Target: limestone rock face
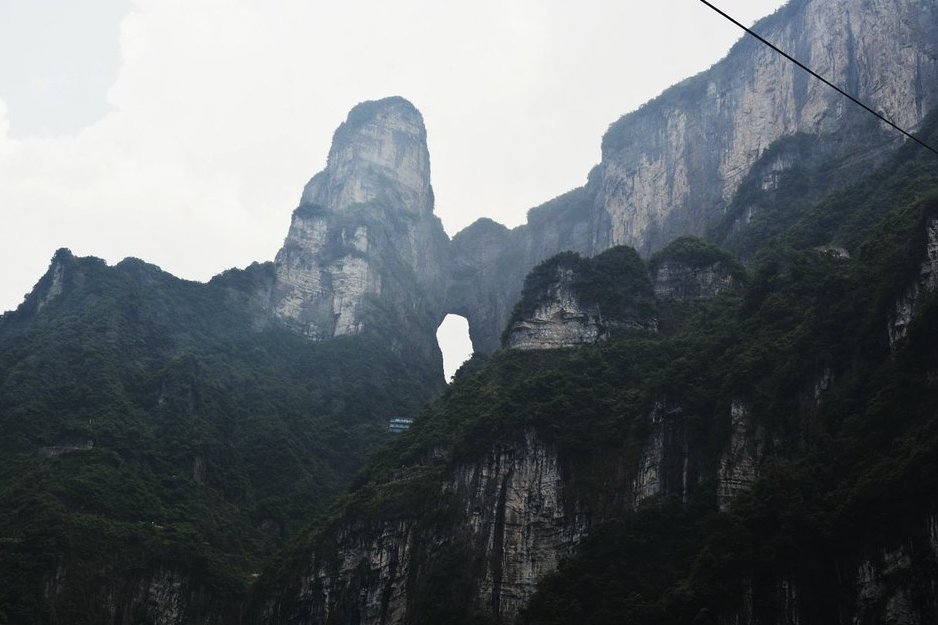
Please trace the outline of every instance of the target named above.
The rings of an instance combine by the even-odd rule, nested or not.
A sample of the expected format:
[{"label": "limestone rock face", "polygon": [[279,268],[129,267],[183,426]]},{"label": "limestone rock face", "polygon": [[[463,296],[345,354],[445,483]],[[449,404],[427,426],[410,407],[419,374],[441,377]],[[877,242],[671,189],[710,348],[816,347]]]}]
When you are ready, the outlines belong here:
[{"label": "limestone rock face", "polygon": [[277,585],[277,592],[259,603],[254,623],[309,625],[342,621],[362,625],[401,625],[426,619],[425,602],[441,601],[429,587],[456,578],[457,596],[445,595],[459,613],[472,612],[509,623],[529,601],[541,579],[574,553],[595,525],[657,497],[686,502],[702,496],[715,482],[704,478],[712,465],[701,451],[692,447],[694,419],[680,403],[662,397],[648,414],[648,435],[638,444],[603,455],[603,490],[599,493],[579,487],[576,465],[566,458],[546,434],[533,427],[523,427],[513,435],[491,443],[470,456],[455,458],[452,449],[435,448],[418,461],[396,470],[390,480],[375,487],[393,498],[422,483],[406,500],[423,496],[422,504],[366,511],[350,509],[323,533],[293,577]]},{"label": "limestone rock face", "polygon": [[[921,623],[916,604],[916,598],[908,587],[895,581],[909,576],[913,563],[913,558],[905,546],[895,550],[883,552],[879,557],[862,562],[858,568],[856,575],[856,592],[858,613],[868,618],[870,623],[876,620],[888,623],[901,623],[916,624]],[[920,556],[919,560],[927,559]]]},{"label": "limestone rock face", "polygon": [[501,346],[501,335],[512,315],[514,305],[520,298],[524,280],[533,267],[562,251],[572,251],[586,256],[592,254],[590,224],[582,219],[588,212],[592,201],[585,189],[578,189],[557,198],[530,212],[528,223],[511,230],[485,219],[477,221],[456,235],[452,240],[451,255],[454,269],[447,300],[448,311],[467,317],[474,350],[483,353],[493,352]]},{"label": "limestone rock face", "polygon": [[515,232],[491,220],[481,219],[454,236],[450,247],[452,272],[447,295],[447,311],[468,319],[471,340],[475,351],[492,352],[500,346],[500,335],[511,314],[512,308],[519,297],[524,275],[517,278],[503,279],[504,272],[517,272],[518,268],[506,266],[504,254],[513,248]]},{"label": "limestone rock face", "polygon": [[430,163],[426,140],[426,131],[421,115],[413,105],[402,98],[393,97],[378,101],[359,104],[350,113],[346,121],[336,130],[325,170],[312,178],[303,191],[301,205],[319,206],[331,210],[342,210],[354,205],[372,203],[417,216],[429,215],[433,210],[433,195],[430,183]]},{"label": "limestone rock face", "polygon": [[530,317],[516,322],[510,327],[505,347],[513,349],[545,349],[567,347],[596,343],[608,336],[602,316],[597,306],[586,306],[581,303],[573,290],[574,272],[570,269],[558,268],[555,283],[551,286],[549,300],[540,305]]},{"label": "limestone rock face", "polygon": [[68,259],[63,258],[66,254],[70,255],[70,252],[60,251],[54,256],[51,271],[51,281],[44,293],[40,295],[36,303],[36,307],[37,311],[42,309],[46,304],[62,294],[64,286],[64,281],[65,269]]},{"label": "limestone rock face", "polygon": [[685,503],[695,480],[690,474],[695,467],[691,466],[687,434],[684,424],[684,412],[681,407],[662,400],[656,403],[648,418],[650,432],[642,451],[635,476],[631,486],[632,498],[635,507],[652,498],[664,496],[678,496]]},{"label": "limestone rock face", "polygon": [[[129,623],[147,622],[156,625],[220,625],[237,619],[240,605],[223,605],[211,591],[192,579],[189,575],[168,568],[156,568],[131,577],[116,577],[98,573],[100,584],[94,597],[81,597],[97,614],[98,622]],[[45,581],[44,592],[50,603],[66,600],[76,601],[76,597],[68,586],[72,576],[87,575],[79,566],[73,567],[61,561]],[[53,623],[60,623],[53,616]]]},{"label": "limestone rock face", "polygon": [[897,301],[887,329],[890,345],[894,345],[898,341],[905,337],[919,301],[924,293],[931,293],[938,289],[938,217],[931,217],[926,221],[925,234],[925,257],[920,265],[919,274],[899,297]]},{"label": "limestone rock face", "polygon": [[419,344],[432,353],[436,348],[432,336],[442,318],[448,271],[447,238],[438,219],[432,214],[433,202],[425,128],[420,113],[407,101],[397,97],[357,105],[336,132],[326,168],[308,183],[293,217],[286,241],[275,259],[276,277],[270,305],[275,315],[299,332],[315,340],[374,331]]},{"label": "limestone rock face", "polygon": [[79,262],[69,249],[61,248],[55,252],[51,260],[49,268],[26,298],[22,305],[25,310],[36,313],[61,296],[66,288],[66,284],[84,279],[82,271],[77,270]]},{"label": "limestone rock face", "polygon": [[505,334],[504,347],[515,349],[549,349],[591,344],[608,339],[611,332],[619,330],[657,330],[657,320],[654,315],[653,295],[644,264],[633,250],[617,246],[592,259],[585,259],[574,253],[559,254],[536,267],[525,281],[525,287]]},{"label": "limestone rock face", "polygon": [[731,407],[731,432],[729,441],[719,460],[718,491],[717,495],[720,509],[726,511],[739,494],[749,490],[759,475],[760,462],[763,454],[762,443],[756,433],[752,432],[753,428],[747,407],[742,402],[734,401]]},{"label": "limestone rock face", "polygon": [[683,301],[709,299],[724,291],[737,288],[738,282],[733,275],[717,262],[703,267],[698,267],[675,261],[665,261],[658,265],[653,273],[652,279],[656,296],[661,299],[674,299]]},{"label": "limestone rock face", "polygon": [[[834,138],[842,146],[863,146],[862,154],[872,162],[899,144],[900,138],[882,128],[864,112],[758,42],[743,38],[724,59],[709,70],[687,80],[614,123],[602,141],[602,162],[590,173],[584,186],[530,211],[527,224],[510,231],[501,248],[490,246],[487,267],[501,267],[501,271],[477,271],[473,277],[489,297],[457,302],[468,318],[475,351],[490,352],[498,347],[497,338],[510,317],[510,307],[520,294],[525,274],[538,263],[566,249],[589,257],[615,245],[630,245],[647,256],[682,235],[701,235],[721,219],[750,170],[759,163],[764,167],[762,189],[777,187],[780,174],[798,164],[787,156],[761,163],[765,151],[780,139],[798,134]],[[795,0],[755,26],[759,33],[898,123],[914,130],[938,100],[938,4],[935,0]],[[456,237],[462,249],[475,246],[470,240],[485,234],[472,226]],[[740,227],[752,216],[752,207]],[[871,147],[872,136],[879,145]]]},{"label": "limestone rock face", "polygon": [[653,285],[655,297],[664,301],[695,301],[711,299],[724,292],[739,292],[747,279],[746,270],[733,256],[721,249],[701,239],[690,236],[684,236],[673,241],[662,250],[653,255],[649,262],[649,272]]},{"label": "limestone rock face", "polygon": [[[625,243],[647,252],[660,247],[679,234],[698,234],[721,213],[763,151],[780,138],[797,133],[820,135],[859,132],[867,118],[844,98],[753,39],[743,39],[727,58],[708,71],[686,81],[613,125],[603,142],[603,157],[595,184],[595,209],[608,228],[596,230],[595,248]],[[914,129],[938,100],[938,57],[938,4],[931,0],[882,0],[861,3],[854,0],[797,0],[755,26],[760,34],[898,123]]]},{"label": "limestone rock face", "polygon": [[[325,623],[352,614],[360,625],[399,624],[413,621],[416,595],[444,559],[456,550],[471,558],[473,571],[439,569],[436,574],[467,577],[467,596],[478,611],[511,620],[534,592],[538,580],[558,566],[560,560],[571,555],[588,530],[589,521],[566,491],[564,470],[555,448],[530,430],[518,439],[492,448],[477,461],[455,464],[440,483],[441,509],[449,504],[452,513],[436,523],[427,523],[426,510],[407,510],[400,518],[383,518],[372,523],[347,518],[336,528],[334,537],[314,554],[307,574],[295,587],[296,595],[269,603],[262,622]],[[414,476],[400,475],[404,482]]]}]

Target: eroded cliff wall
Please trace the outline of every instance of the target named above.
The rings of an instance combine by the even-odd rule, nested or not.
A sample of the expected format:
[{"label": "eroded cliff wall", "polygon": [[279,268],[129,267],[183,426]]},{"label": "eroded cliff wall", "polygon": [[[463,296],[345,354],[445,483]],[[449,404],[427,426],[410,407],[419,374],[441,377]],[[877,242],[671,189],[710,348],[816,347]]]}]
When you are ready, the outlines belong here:
[{"label": "eroded cliff wall", "polygon": [[[460,297],[464,288],[451,289],[450,308],[466,311],[476,351],[489,352],[498,347],[497,337],[509,317],[511,303],[519,297],[525,271],[563,249],[591,255],[615,245],[629,245],[648,255],[683,234],[703,235],[722,218],[743,180],[769,147],[780,139],[800,133],[828,138],[852,174],[867,170],[899,143],[900,138],[842,97],[758,42],[744,38],[714,67],[674,87],[613,124],[602,140],[602,158],[584,187],[530,211],[528,223],[503,236],[503,247],[488,245],[484,268],[462,271],[456,282],[479,284],[488,297],[480,301]],[[755,31],[898,123],[914,130],[938,100],[938,4],[933,0],[795,0],[755,26]],[[473,225],[455,237],[455,261],[467,266],[465,250],[479,247],[474,240],[489,228]],[[775,176],[798,163],[782,160],[770,164]],[[495,266],[505,267],[503,271],[485,270]]]},{"label": "eroded cliff wall", "polygon": [[381,333],[393,341],[418,345],[431,357],[435,350],[435,332],[444,315],[443,304],[448,276],[448,239],[433,211],[433,194],[430,182],[430,164],[423,118],[411,103],[396,97],[357,105],[336,132],[325,170],[313,177],[304,189],[299,207],[294,211],[289,232],[275,262],[276,280],[271,299],[273,313],[298,332],[316,340],[371,331]]}]

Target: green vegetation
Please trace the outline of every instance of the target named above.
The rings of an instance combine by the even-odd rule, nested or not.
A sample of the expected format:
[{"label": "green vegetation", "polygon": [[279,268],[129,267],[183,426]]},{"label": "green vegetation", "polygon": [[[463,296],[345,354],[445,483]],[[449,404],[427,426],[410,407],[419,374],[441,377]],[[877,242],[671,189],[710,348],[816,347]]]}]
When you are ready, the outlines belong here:
[{"label": "green vegetation", "polygon": [[695,268],[704,268],[717,265],[734,277],[740,284],[746,281],[746,269],[738,260],[729,253],[711,243],[695,237],[685,236],[677,239],[652,256],[648,263],[649,271],[653,274],[660,264],[667,261],[676,262]]},{"label": "green vegetation", "polygon": [[[762,249],[779,246],[802,248],[832,245],[852,251],[869,237],[870,232],[895,206],[915,201],[935,188],[938,178],[933,156],[915,144],[901,146],[895,156],[873,171],[877,155],[895,139],[890,136],[882,137],[882,131],[872,122],[867,131],[871,138],[859,152],[847,141],[798,135],[778,140],[762,157],[742,183],[724,217],[708,234],[708,238],[745,259],[750,259]],[[920,137],[933,141],[938,135],[938,112],[933,112],[923,122]]]},{"label": "green vegetation", "polygon": [[538,307],[550,301],[554,295],[562,272],[569,272],[572,277],[569,286],[584,308],[596,307],[607,321],[651,318],[654,314],[654,295],[645,264],[635,250],[621,245],[609,249],[592,258],[584,258],[574,252],[563,252],[542,262],[530,272],[525,279],[520,301],[516,304],[505,333],[514,323],[531,317]]},{"label": "green vegetation", "polygon": [[[924,220],[938,214],[938,169],[932,156],[908,146],[883,168],[849,189],[809,205],[788,205],[791,215],[771,215],[744,235],[757,252],[752,267],[753,281],[731,316],[708,316],[711,329],[729,322],[735,344],[710,362],[714,395],[743,397],[770,442],[762,478],[726,514],[701,503],[643,507],[600,524],[578,555],[545,580],[520,622],[541,624],[646,622],[659,624],[720,623],[735,613],[751,609],[752,622],[775,622],[788,608],[815,622],[837,622],[849,613],[856,566],[900,545],[919,554],[929,553],[923,522],[938,509],[938,482],[933,469],[938,459],[938,387],[933,373],[938,356],[938,300],[931,295],[921,304],[909,334],[891,354],[885,331],[898,296],[916,279],[925,251]],[[938,612],[932,587],[936,570],[922,554],[902,579],[908,601],[925,615]],[[826,369],[836,381],[819,405],[812,403],[812,387]],[[778,590],[783,582],[798,588],[797,608],[787,607]],[[851,260],[809,248],[828,244],[847,246]]]},{"label": "green vegetation", "polygon": [[[876,172],[848,186],[842,165],[825,170],[824,157],[841,149],[798,135],[769,149],[711,237],[747,259],[747,268],[709,242],[680,238],[650,260],[651,267],[670,259],[698,267],[721,263],[746,286],[693,305],[669,305],[666,332],[622,332],[603,345],[537,352],[505,351],[469,360],[440,399],[426,405],[440,385],[437,363],[407,341],[391,341],[389,319],[423,319],[430,307],[388,311],[374,301],[368,311],[379,334],[310,343],[271,323],[249,294],[270,284],[269,264],[226,274],[206,286],[177,280],[137,260],[110,267],[60,251],[31,299],[0,323],[0,623],[109,623],[109,605],[161,573],[185,575],[200,612],[234,623],[253,575],[278,548],[284,553],[254,587],[257,601],[283,596],[309,568],[309,550],[334,554],[342,527],[380,528],[382,523],[413,523],[412,536],[441,539],[413,543],[408,609],[412,623],[487,624],[493,619],[470,610],[483,561],[460,529],[466,509],[439,485],[459,467],[533,432],[557,450],[570,500],[593,517],[594,525],[580,552],[547,577],[519,622],[526,625],[633,623],[716,625],[746,607],[755,622],[779,622],[782,582],[795,585],[804,622],[839,622],[849,612],[857,565],[903,545],[911,553],[931,552],[922,521],[938,510],[938,296],[924,293],[906,338],[891,347],[887,331],[897,300],[920,276],[927,220],[938,216],[938,167],[930,154],[908,145]],[[589,260],[569,251],[544,262],[530,273],[511,322],[530,316],[550,295],[560,271],[570,271],[575,296],[612,319],[656,312],[646,266],[632,249],[617,247]],[[749,431],[760,441],[760,475],[751,490],[721,512],[717,499],[720,459],[731,433],[733,404],[746,406]],[[636,509],[628,490],[663,405],[671,415],[661,471],[661,492]],[[902,583],[918,610],[935,612],[935,558],[915,560]],[[531,219],[564,218],[585,199],[576,191],[545,205]],[[384,429],[388,416],[418,415],[411,430],[389,441]],[[333,620],[354,622],[360,589],[352,583]],[[938,117],[930,117],[923,132],[934,143]],[[608,148],[628,139],[610,131]],[[349,224],[369,224],[352,209]],[[340,236],[325,249],[339,255]],[[393,239],[394,222],[380,236]]]},{"label": "green vegetation", "polygon": [[[593,623],[717,624],[750,604],[754,622],[776,622],[783,610],[782,582],[797,586],[799,613],[813,622],[835,622],[852,608],[856,566],[902,544],[914,553],[930,553],[923,523],[938,507],[938,300],[925,295],[907,337],[891,348],[887,330],[898,297],[919,277],[919,264],[925,260],[925,220],[938,214],[938,170],[931,156],[905,148],[879,171],[849,188],[799,211],[763,237],[751,260],[746,288],[689,307],[668,332],[619,335],[605,345],[538,352],[504,351],[470,363],[440,399],[423,410],[411,430],[377,452],[326,525],[296,545],[295,555],[334,539],[334,530],[348,519],[405,519],[430,533],[458,527],[461,511],[441,495],[439,483],[457,467],[533,430],[556,447],[578,506],[595,513],[593,532],[580,551],[546,579],[519,622],[544,624]],[[612,468],[636,466],[651,431],[650,413],[661,403],[675,408],[690,471],[687,493],[665,486],[661,494],[636,510],[615,494],[627,492],[630,476]],[[415,578],[414,614],[433,614],[441,622],[467,624],[485,619],[454,607],[469,605],[473,551],[457,546],[419,556],[426,567]],[[762,440],[760,479],[729,510],[720,512],[716,496],[719,460],[731,430],[730,406],[737,401],[748,409],[749,426]],[[557,270],[564,267],[589,275],[591,262],[566,252],[538,266],[529,277],[515,316],[529,314],[554,282]],[[902,578],[915,606],[935,613],[934,563],[924,556]],[[680,240],[661,254],[694,263],[735,262],[707,243]],[[615,250],[599,275],[617,272],[638,284],[645,271],[631,251]],[[827,210],[838,210],[837,227],[805,241],[808,221],[821,219]],[[265,581],[276,587],[304,566],[296,560]],[[586,296],[596,299],[621,282],[587,282]],[[834,243],[848,246],[850,257],[813,248]]]},{"label": "green vegetation", "polygon": [[[268,278],[269,266],[257,265],[244,272],[229,272],[207,285],[181,281],[139,261],[127,260],[110,269],[96,259],[77,259],[60,250],[53,264],[61,267],[62,294],[39,306],[40,299],[52,285],[54,271],[42,279],[32,297],[17,311],[0,318],[0,536],[0,622],[33,623],[59,622],[101,623],[107,604],[163,569],[190,576],[192,588],[206,596],[204,609],[222,613],[235,609],[252,575],[268,555],[335,500],[372,448],[386,438],[387,417],[413,413],[441,387],[436,363],[414,358],[405,345],[394,353],[382,338],[363,336],[314,344],[270,323],[247,293]],[[52,599],[46,592],[60,569],[59,593]]]}]

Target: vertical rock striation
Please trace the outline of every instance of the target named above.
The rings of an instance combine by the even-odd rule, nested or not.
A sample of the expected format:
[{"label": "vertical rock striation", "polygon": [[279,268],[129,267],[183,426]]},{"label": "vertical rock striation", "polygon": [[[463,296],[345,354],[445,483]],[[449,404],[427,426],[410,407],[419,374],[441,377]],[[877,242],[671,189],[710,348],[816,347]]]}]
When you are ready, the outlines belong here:
[{"label": "vertical rock striation", "polygon": [[378,483],[358,494],[369,502],[360,507],[353,503],[319,537],[289,579],[279,579],[255,606],[253,623],[308,625],[337,622],[377,625],[444,621],[447,608],[455,615],[478,614],[480,623],[491,617],[510,623],[528,603],[544,576],[556,570],[563,559],[571,557],[596,524],[616,518],[624,511],[669,500],[679,504],[714,497],[710,463],[702,450],[691,447],[699,420],[672,398],[660,398],[647,415],[647,433],[631,445],[599,453],[602,489],[584,487],[594,478],[584,466],[572,462],[546,434],[535,427],[521,427],[469,456],[454,459],[450,449],[435,449],[419,461],[396,470],[389,481]]},{"label": "vertical rock striation", "polygon": [[275,315],[299,332],[316,340],[373,331],[383,333],[392,342],[415,344],[432,354],[435,349],[434,333],[442,318],[448,271],[448,239],[433,212],[433,194],[430,182],[430,166],[423,118],[414,106],[402,98],[395,97],[356,106],[336,131],[325,170],[313,177],[304,189],[299,207],[295,210],[286,240],[276,259],[276,280],[270,300]]},{"label": "vertical rock striation", "polygon": [[746,269],[728,253],[696,237],[680,237],[654,255],[649,262],[649,270],[655,296],[662,300],[690,301],[710,299],[726,291],[739,291],[746,280]]},{"label": "vertical rock striation", "polygon": [[730,438],[719,460],[718,485],[717,499],[720,511],[726,511],[740,494],[749,490],[759,475],[759,467],[764,451],[762,442],[757,434],[753,432],[754,425],[751,421],[747,407],[739,401],[734,401],[730,408],[731,424]]},{"label": "vertical rock striation", "polygon": [[591,197],[585,189],[577,189],[530,211],[527,224],[510,230],[487,219],[479,220],[454,236],[451,248],[451,255],[454,268],[447,300],[448,310],[467,318],[474,351],[489,354],[500,347],[502,331],[507,327],[515,304],[520,298],[524,279],[534,266],[562,251],[573,251],[586,256],[593,254],[589,223],[582,218],[589,215]]},{"label": "vertical rock striation", "polygon": [[648,418],[650,432],[642,450],[635,477],[631,484],[632,498],[635,507],[654,498],[669,497],[678,498],[685,503],[696,478],[689,475],[691,466],[687,432],[685,427],[683,407],[665,401],[659,401],[655,405]]},{"label": "vertical rock striation", "polygon": [[[853,171],[873,164],[900,141],[894,133],[886,131],[866,113],[756,41],[744,38],[716,66],[674,87],[613,124],[602,140],[602,159],[583,187],[529,211],[528,223],[502,235],[500,247],[488,238],[484,265],[469,267],[466,251],[480,248],[477,239],[489,236],[491,225],[469,227],[454,238],[454,258],[464,266],[456,282],[476,284],[486,296],[479,300],[459,296],[463,289],[451,289],[450,306],[468,317],[475,351],[488,352],[498,348],[498,335],[506,325],[528,269],[564,249],[590,256],[616,245],[629,245],[648,255],[681,235],[702,235],[720,220],[751,168],[760,164],[766,169],[765,188],[776,186],[781,173],[798,164],[787,157],[761,163],[766,150],[782,138],[800,134],[829,138],[847,158],[844,165]],[[938,101],[938,3],[934,0],[795,0],[754,27],[766,38],[903,126],[915,129]]]},{"label": "vertical rock striation", "polygon": [[938,287],[938,217],[932,216],[926,220],[925,229],[925,242],[924,257],[919,268],[919,273],[897,300],[887,328],[889,342],[892,347],[907,334],[909,325],[912,321],[916,309],[924,294],[933,293]]},{"label": "vertical rock striation", "polygon": [[[187,573],[163,567],[158,567],[128,575],[120,575],[115,571],[98,569],[91,572],[83,563],[60,561],[54,571],[45,579],[44,595],[50,604],[82,609],[89,622],[104,623],[151,623],[155,625],[215,625],[238,622],[240,606],[233,596],[220,596],[217,588],[207,587]],[[70,585],[72,577],[81,578],[90,574],[98,582],[94,593],[90,595],[78,595]],[[64,623],[52,610],[52,624]]]},{"label": "vertical rock striation", "polygon": [[[617,245],[630,245],[647,256],[681,235],[702,235],[721,220],[745,178],[757,167],[763,172],[762,189],[772,189],[803,154],[765,154],[778,141],[797,136],[826,138],[824,149],[848,156],[843,167],[867,169],[900,141],[847,100],[756,41],[744,38],[714,67],[687,80],[614,123],[602,140],[602,161],[590,173],[585,185],[529,211],[527,224],[511,230],[482,219],[456,235],[450,244],[435,217],[425,130],[420,114],[407,100],[393,98],[357,105],[336,132],[326,169],[308,182],[276,264],[277,282],[270,299],[275,315],[314,340],[395,327],[425,343],[446,312],[466,316],[475,351],[495,351],[530,268],[566,249],[589,257]],[[830,0],[795,0],[755,26],[758,32],[903,126],[914,129],[938,102],[938,6],[937,0]],[[662,289],[673,283],[704,292],[726,288],[726,275],[699,267],[690,276],[680,267],[660,266]],[[735,228],[747,228],[749,219],[742,219]]]},{"label": "vertical rock striation", "polygon": [[[370,521],[346,516],[320,543],[305,574],[275,601],[269,602],[260,622],[288,622],[302,624],[349,622],[371,625],[407,623],[432,612],[425,602],[445,601],[426,590],[435,583],[456,592],[479,612],[510,619],[526,604],[541,577],[556,568],[562,558],[570,556],[588,530],[590,520],[564,486],[568,478],[555,448],[531,429],[514,440],[492,448],[476,461],[458,463],[448,468],[442,480],[436,482],[433,509],[407,509],[394,518],[384,517]],[[399,478],[406,482],[420,477],[402,474]],[[427,466],[408,469],[417,475]],[[451,608],[465,610],[465,604]]]},{"label": "vertical rock striation", "polygon": [[504,336],[503,346],[514,349],[549,349],[591,344],[606,340],[615,332],[625,330],[657,330],[653,292],[644,263],[631,248],[615,247],[589,260],[571,252],[562,253],[538,265],[526,279],[521,299],[515,308]]},{"label": "vertical rock striation", "polygon": [[575,279],[574,270],[566,268],[557,268],[555,282],[552,286],[550,299],[538,306],[530,317],[514,322],[508,330],[505,347],[512,349],[546,349],[567,347],[597,343],[607,337],[602,315],[597,306],[585,306],[578,298],[573,288]]},{"label": "vertical rock striation", "polygon": [[[767,47],[748,37],[735,46],[728,57],[711,69],[676,86],[612,126],[603,141],[603,157],[595,183],[595,220],[604,221],[608,227],[596,231],[595,248],[624,243],[649,252],[681,234],[702,234],[706,226],[719,218],[747,173],[771,144],[793,134],[855,136],[870,127],[868,115]],[[764,37],[906,128],[915,128],[938,100],[938,81],[938,6],[934,1],[902,0],[859,2],[852,0],[795,0],[755,27]]]},{"label": "vertical rock striation", "polygon": [[421,115],[411,103],[398,96],[377,101],[361,103],[351,110],[345,122],[336,130],[325,170],[314,176],[305,186],[300,205],[317,206],[332,210],[343,210],[355,205],[377,203],[383,208],[417,216],[427,216],[433,212],[433,195],[430,183],[430,163],[426,140],[426,131]]}]

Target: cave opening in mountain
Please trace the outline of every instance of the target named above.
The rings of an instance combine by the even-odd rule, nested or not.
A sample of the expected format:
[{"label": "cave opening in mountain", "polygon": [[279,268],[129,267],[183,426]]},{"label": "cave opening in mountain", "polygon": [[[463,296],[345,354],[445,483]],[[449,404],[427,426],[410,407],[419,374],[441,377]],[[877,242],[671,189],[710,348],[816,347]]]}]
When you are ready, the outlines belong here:
[{"label": "cave opening in mountain", "polygon": [[465,317],[454,314],[448,314],[440,325],[437,331],[437,338],[443,357],[445,379],[449,381],[457,370],[471,355],[473,351],[469,335],[468,322]]}]

